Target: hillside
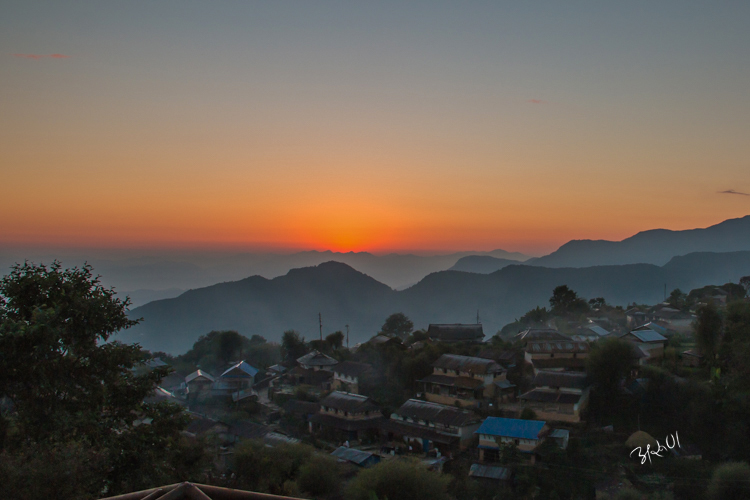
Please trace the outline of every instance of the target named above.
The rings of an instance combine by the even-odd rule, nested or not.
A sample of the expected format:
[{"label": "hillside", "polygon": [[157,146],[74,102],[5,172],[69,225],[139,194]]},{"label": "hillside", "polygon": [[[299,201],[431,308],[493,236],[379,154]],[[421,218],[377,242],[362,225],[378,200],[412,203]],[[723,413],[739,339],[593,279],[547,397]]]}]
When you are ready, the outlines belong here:
[{"label": "hillside", "polygon": [[402,311],[414,321],[416,328],[426,328],[429,323],[475,322],[478,309],[485,333],[489,336],[533,307],[547,305],[551,290],[557,285],[566,284],[586,298],[602,296],[617,306],[634,302],[653,303],[663,300],[664,288],[688,290],[710,284],[722,284],[750,274],[750,252],[728,253],[696,253],[672,259],[665,265],[637,264],[580,268],[547,268],[523,265],[511,265],[491,274],[478,274],[454,271],[446,271],[430,274],[417,284],[403,291],[396,291],[344,264],[331,262],[312,267],[292,270],[287,275],[269,280],[258,276],[189,291],[176,298],[152,302],[131,311],[131,317],[144,317],[142,324],[119,335],[119,340],[140,343],[148,349],[179,353],[186,351],[199,336],[212,330],[235,329],[248,336],[256,333],[277,342],[285,329],[296,329],[309,339],[318,337],[318,313],[323,314],[323,335],[350,325],[350,344],[361,342],[376,333],[386,317],[393,312]]},{"label": "hillside", "polygon": [[499,270],[510,265],[518,264],[519,262],[513,260],[495,257],[487,255],[471,255],[460,258],[449,270],[485,274],[489,274]]}]

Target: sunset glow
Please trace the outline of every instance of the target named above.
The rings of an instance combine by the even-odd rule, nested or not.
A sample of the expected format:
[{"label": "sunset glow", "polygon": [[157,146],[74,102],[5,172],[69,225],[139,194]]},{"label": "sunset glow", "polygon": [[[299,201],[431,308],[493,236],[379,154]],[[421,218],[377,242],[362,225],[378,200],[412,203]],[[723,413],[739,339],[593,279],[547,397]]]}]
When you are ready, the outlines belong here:
[{"label": "sunset glow", "polygon": [[[43,13],[22,4],[3,8],[0,30],[2,84],[0,138],[0,244],[97,247],[291,249],[430,252],[503,249],[540,255],[571,239],[622,239],[644,229],[703,227],[750,213],[747,139],[750,128],[750,39],[737,14],[717,8],[676,22],[667,7],[619,12],[549,6],[538,12],[532,7],[480,5],[468,10],[440,3],[409,6],[296,5],[292,10],[273,4],[207,5],[132,3],[120,10],[97,4],[72,8],[49,4]],[[702,44],[695,30],[712,32],[712,44]],[[72,27],[81,16],[91,20],[86,30]]]}]

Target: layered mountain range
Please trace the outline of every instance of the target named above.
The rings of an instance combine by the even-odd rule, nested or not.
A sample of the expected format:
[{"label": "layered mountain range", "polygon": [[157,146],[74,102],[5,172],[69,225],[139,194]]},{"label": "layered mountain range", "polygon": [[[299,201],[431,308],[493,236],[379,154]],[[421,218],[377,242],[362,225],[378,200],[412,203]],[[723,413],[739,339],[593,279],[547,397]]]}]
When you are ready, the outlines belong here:
[{"label": "layered mountain range", "polygon": [[707,285],[738,281],[741,276],[750,275],[750,251],[734,252],[697,252],[672,258],[663,265],[637,264],[558,268],[514,264],[489,274],[449,271],[432,273],[407,290],[397,291],[345,264],[332,261],[315,266],[291,270],[285,275],[270,280],[259,276],[188,291],[176,298],[155,301],[131,311],[131,317],[144,319],[141,324],[118,335],[119,340],[139,343],[147,349],[178,353],[188,350],[199,336],[212,330],[233,329],[245,335],[258,334],[277,342],[285,330],[296,329],[308,339],[319,338],[318,313],[323,318],[323,335],[350,327],[350,344],[366,340],[378,331],[387,316],[394,312],[403,312],[413,320],[416,328],[426,328],[429,323],[473,323],[478,315],[488,337],[533,307],[546,305],[554,287],[565,283],[584,298],[603,297],[611,304],[654,303],[664,299],[664,291],[676,288],[687,290]]}]

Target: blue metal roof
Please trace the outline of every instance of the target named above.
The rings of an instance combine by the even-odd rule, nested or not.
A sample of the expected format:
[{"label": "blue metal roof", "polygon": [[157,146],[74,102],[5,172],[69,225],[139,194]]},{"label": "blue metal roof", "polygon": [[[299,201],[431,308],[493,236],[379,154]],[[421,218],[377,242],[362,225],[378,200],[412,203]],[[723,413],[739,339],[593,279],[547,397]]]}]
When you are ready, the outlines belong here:
[{"label": "blue metal roof", "polygon": [[629,333],[635,336],[643,342],[662,342],[667,340],[664,336],[653,330],[634,330]]},{"label": "blue metal roof", "polygon": [[545,421],[515,419],[495,417],[488,417],[474,434],[482,434],[523,439],[538,439],[539,434],[546,423]]},{"label": "blue metal roof", "polygon": [[[245,377],[243,376],[253,377],[257,374],[259,370],[253,367],[247,363],[242,361],[229,368],[221,374],[221,377],[224,377],[230,374],[231,377]],[[242,373],[232,373],[230,373],[238,369]]]}]

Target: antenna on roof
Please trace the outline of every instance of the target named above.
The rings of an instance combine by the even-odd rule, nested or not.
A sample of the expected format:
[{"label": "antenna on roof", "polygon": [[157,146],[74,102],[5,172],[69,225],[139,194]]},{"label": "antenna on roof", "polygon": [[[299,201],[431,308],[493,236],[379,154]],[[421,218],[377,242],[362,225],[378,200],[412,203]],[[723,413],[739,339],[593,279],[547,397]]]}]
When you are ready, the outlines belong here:
[{"label": "antenna on roof", "polygon": [[322,319],[320,311],[319,313],[319,322],[320,338],[321,342],[323,340],[322,333]]}]

